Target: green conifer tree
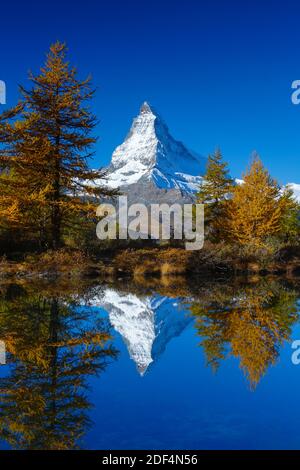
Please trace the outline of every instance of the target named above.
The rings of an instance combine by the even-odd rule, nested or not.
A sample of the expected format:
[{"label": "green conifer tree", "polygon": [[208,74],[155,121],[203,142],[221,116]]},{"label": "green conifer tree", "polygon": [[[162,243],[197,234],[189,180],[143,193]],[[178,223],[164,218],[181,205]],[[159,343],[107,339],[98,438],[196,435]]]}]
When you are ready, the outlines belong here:
[{"label": "green conifer tree", "polygon": [[220,149],[217,149],[213,155],[209,155],[207,165],[207,169],[204,176],[204,180],[197,195],[197,202],[205,205],[205,224],[209,238],[214,241],[219,241],[222,236],[220,229],[220,223],[224,213],[223,209],[226,202],[226,198],[232,189],[234,183],[231,177],[230,177],[227,163],[223,161]]}]

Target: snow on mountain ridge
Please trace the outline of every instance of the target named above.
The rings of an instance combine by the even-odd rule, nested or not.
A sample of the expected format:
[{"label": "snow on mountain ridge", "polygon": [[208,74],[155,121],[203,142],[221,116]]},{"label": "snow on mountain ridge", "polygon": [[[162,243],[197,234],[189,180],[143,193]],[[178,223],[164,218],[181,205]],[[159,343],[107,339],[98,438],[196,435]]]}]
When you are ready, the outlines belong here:
[{"label": "snow on mountain ridge", "polygon": [[143,180],[152,181],[156,187],[166,189],[177,188],[185,192],[193,192],[200,183],[202,179],[200,175],[205,172],[206,159],[189,150],[180,142],[175,140],[170,134],[167,126],[154,109],[146,102],[142,106],[139,114],[133,121],[130,131],[125,140],[121,145],[117,147],[113,154],[108,176],[109,184],[113,188],[120,187],[129,186]]}]

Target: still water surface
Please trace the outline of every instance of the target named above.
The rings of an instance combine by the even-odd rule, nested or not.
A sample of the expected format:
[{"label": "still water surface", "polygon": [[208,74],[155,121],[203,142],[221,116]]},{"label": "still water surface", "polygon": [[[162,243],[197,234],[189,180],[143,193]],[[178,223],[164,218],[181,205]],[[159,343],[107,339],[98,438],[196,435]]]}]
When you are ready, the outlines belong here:
[{"label": "still water surface", "polygon": [[7,365],[0,365],[0,448],[37,449],[283,449],[300,449],[300,410],[299,405],[300,367],[293,364],[291,342],[300,338],[299,314],[300,282],[269,279],[215,281],[177,279],[166,282],[152,280],[135,282],[123,280],[100,284],[90,280],[78,285],[67,280],[57,283],[42,281],[1,284],[0,319],[0,338],[5,344]]}]

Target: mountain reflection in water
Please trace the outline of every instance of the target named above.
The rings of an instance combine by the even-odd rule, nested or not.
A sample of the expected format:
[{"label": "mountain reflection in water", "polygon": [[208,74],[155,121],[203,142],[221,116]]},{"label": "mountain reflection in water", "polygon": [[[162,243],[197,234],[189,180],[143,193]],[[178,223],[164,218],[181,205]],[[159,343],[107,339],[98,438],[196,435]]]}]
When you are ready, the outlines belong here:
[{"label": "mountain reflection in water", "polygon": [[[130,395],[134,395],[140,386],[146,396],[147,387],[161,387],[163,374],[170,366],[178,375],[182,372],[175,362],[181,360],[192,367],[193,380],[202,369],[201,361],[193,362],[187,344],[181,342],[176,350],[176,338],[187,338],[199,356],[214,373],[219,372],[226,361],[237,361],[252,393],[271,366],[277,363],[284,343],[290,341],[298,320],[299,283],[276,279],[232,280],[219,282],[174,278],[167,282],[158,280],[120,281],[99,284],[94,281],[82,281],[81,287],[69,280],[52,283],[44,281],[21,281],[1,283],[0,338],[5,343],[7,364],[0,367],[0,436],[2,448],[31,449],[114,448],[150,448],[161,448],[168,443],[167,437],[162,438],[155,429],[160,419],[158,408],[153,415],[153,435],[150,440],[134,427],[134,419],[131,427],[136,434],[125,438],[115,422],[114,407],[119,399],[127,408],[131,406]],[[207,439],[191,437],[189,432],[169,439],[180,448],[210,448],[211,444]],[[101,416],[113,425],[118,439],[101,428]],[[118,376],[123,377],[127,373],[126,390],[122,379],[123,395],[116,398]],[[129,368],[134,360],[138,374],[133,377]],[[226,447],[225,442],[215,444],[216,448]],[[173,344],[173,356],[167,354]],[[230,367],[236,371],[237,364],[233,362]],[[138,406],[146,414],[142,401]],[[173,415],[178,414],[178,407],[174,406]],[[226,371],[229,382],[232,376]],[[95,428],[99,431],[95,438]]]}]

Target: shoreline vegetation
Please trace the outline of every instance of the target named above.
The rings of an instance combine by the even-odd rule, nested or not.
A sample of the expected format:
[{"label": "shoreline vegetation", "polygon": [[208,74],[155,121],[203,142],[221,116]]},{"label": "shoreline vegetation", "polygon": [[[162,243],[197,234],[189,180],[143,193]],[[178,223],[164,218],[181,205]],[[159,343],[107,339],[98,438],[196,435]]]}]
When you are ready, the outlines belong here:
[{"label": "shoreline vegetation", "polygon": [[31,89],[20,88],[21,99],[15,107],[0,114],[0,277],[45,276],[139,278],[152,277],[164,279],[188,275],[210,276],[248,274],[300,276],[300,207],[289,187],[283,188],[272,178],[256,153],[253,157],[252,162],[239,184],[233,180],[219,150],[208,157],[207,172],[194,202],[205,205],[205,245],[199,252],[184,250],[184,240],[157,241],[151,240],[126,241],[122,240],[98,240],[96,236],[96,209],[99,204],[121,194],[119,190],[110,190],[98,183],[105,180],[107,175],[104,170],[91,170],[90,161],[93,156],[93,147],[97,139],[93,134],[98,120],[92,113],[89,104],[94,95],[90,79],[79,80],[75,69],[68,64],[66,45],[58,42],[52,45],[39,75],[30,74]]},{"label": "shoreline vegetation", "polygon": [[230,277],[238,275],[284,276],[290,278],[300,277],[300,248],[282,249],[275,257],[266,255],[260,257],[254,256],[242,257],[221,247],[213,246],[197,252],[190,252],[182,248],[165,248],[161,247],[149,248],[130,248],[113,251],[104,251],[100,259],[93,259],[81,251],[69,250],[50,251],[38,254],[30,254],[25,256],[23,260],[9,260],[3,257],[0,262],[0,278],[44,277],[55,278],[60,277],[77,278],[98,278],[105,279],[132,278],[136,280],[150,278],[163,279],[189,276],[210,277]]}]

